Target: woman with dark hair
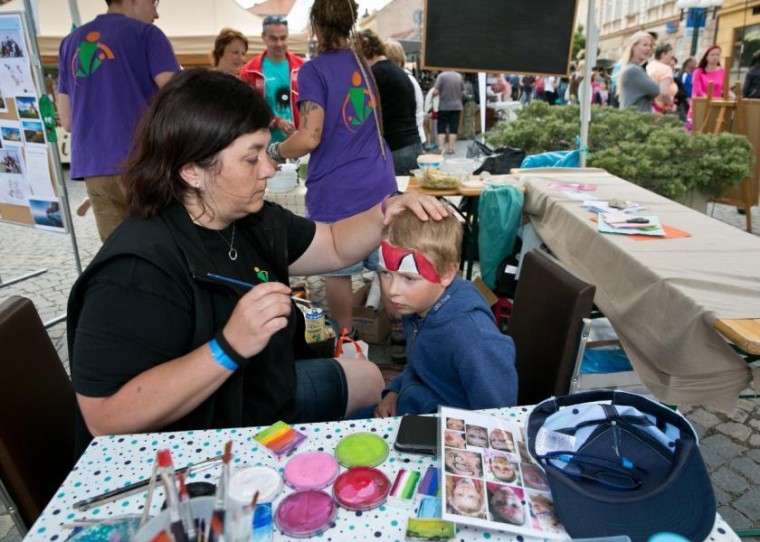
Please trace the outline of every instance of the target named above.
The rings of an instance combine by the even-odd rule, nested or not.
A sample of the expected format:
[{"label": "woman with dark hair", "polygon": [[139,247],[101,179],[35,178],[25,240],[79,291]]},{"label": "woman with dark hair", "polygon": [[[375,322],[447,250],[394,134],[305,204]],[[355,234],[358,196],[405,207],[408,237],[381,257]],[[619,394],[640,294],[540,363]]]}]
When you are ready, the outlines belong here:
[{"label": "woman with dark hair", "polygon": [[245,60],[245,56],[248,50],[249,43],[246,37],[240,32],[231,28],[223,28],[215,40],[214,47],[212,51],[212,66],[217,70],[238,77]]},{"label": "woman with dark hair", "polygon": [[[358,4],[353,0],[315,0],[310,13],[310,25],[317,38],[318,55],[300,69],[298,77],[299,126],[295,133],[283,142],[269,144],[269,155],[275,160],[294,159],[311,153],[306,181],[306,207],[309,218],[320,222],[331,223],[362,212],[376,205],[387,195],[397,190],[392,156],[381,129],[382,120],[377,88],[373,80],[371,69],[357,48],[352,46],[350,35],[357,18]],[[351,275],[362,272],[365,267],[361,262],[348,268],[335,268],[325,276],[325,290],[329,311],[340,329],[352,330],[352,298]],[[371,270],[376,266],[376,259],[365,263]]]},{"label": "woman with dark hair", "polygon": [[657,45],[654,55],[654,60],[648,62],[646,69],[647,74],[658,86],[660,90],[659,94],[652,103],[653,111],[659,113],[664,113],[673,111],[674,107],[674,99],[678,89],[674,79],[672,64],[674,54],[672,46],[667,43],[662,43]]},{"label": "woman with dark hair", "polygon": [[73,385],[78,398],[78,445],[86,444],[90,435],[262,425],[282,420],[293,423],[338,419],[357,409],[376,403],[384,384],[378,368],[366,360],[296,359],[304,333],[290,299],[289,274],[308,275],[346,266],[365,257],[378,246],[384,219],[408,207],[424,219],[439,219],[448,213],[436,200],[409,195],[389,197],[356,216],[330,225],[313,223],[263,199],[266,183],[275,171],[266,154],[272,115],[262,96],[245,83],[229,75],[196,68],[179,73],[157,95],[138,130],[133,155],[123,177],[131,216],[114,232],[73,287],[68,306],[68,335]]},{"label": "woman with dark hair", "polygon": [[744,81],[742,93],[744,98],[760,99],[760,50],[757,50],[753,55],[749,70]]},{"label": "woman with dark hair", "polygon": [[698,65],[692,76],[692,98],[705,97],[707,95],[709,83],[713,83],[713,90],[712,97],[717,98],[723,95],[724,68],[720,65],[721,49],[719,45],[713,45],[707,49],[701,58]]}]

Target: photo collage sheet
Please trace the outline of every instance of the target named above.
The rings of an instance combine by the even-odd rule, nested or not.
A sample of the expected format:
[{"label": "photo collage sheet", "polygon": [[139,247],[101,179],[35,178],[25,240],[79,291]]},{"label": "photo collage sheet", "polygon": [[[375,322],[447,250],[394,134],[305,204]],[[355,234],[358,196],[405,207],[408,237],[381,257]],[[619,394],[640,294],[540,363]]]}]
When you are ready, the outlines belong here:
[{"label": "photo collage sheet", "polygon": [[60,203],[55,191],[50,170],[48,144],[37,92],[32,74],[30,53],[26,44],[21,16],[13,13],[0,14],[0,204],[29,207],[36,228],[65,232]]},{"label": "photo collage sheet", "polygon": [[567,534],[558,520],[547,480],[541,468],[530,458],[524,441],[522,425],[506,421],[490,415],[445,407],[441,407],[439,415],[441,421],[439,437],[442,449],[443,520],[543,538],[567,538]]}]

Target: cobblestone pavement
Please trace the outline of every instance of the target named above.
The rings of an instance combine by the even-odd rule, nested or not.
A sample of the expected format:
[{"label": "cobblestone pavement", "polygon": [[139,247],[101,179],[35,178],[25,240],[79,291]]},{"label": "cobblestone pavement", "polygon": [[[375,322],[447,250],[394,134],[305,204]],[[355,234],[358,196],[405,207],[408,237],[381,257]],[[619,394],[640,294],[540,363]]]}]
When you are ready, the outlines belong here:
[{"label": "cobblestone pavement", "polygon": [[[741,401],[734,412],[727,414],[700,407],[692,407],[685,411],[687,416],[696,426],[701,436],[702,451],[710,472],[719,506],[719,511],[734,529],[760,528],[760,399]],[[33,300],[44,322],[65,314],[68,292],[77,275],[70,238],[66,236],[8,224],[0,223],[0,278],[7,282],[13,278],[43,268],[48,269],[46,273],[0,289],[0,300],[12,295],[23,295]],[[84,217],[74,216],[74,225],[83,267],[91,260],[100,245],[92,213],[88,212]],[[739,228],[744,228],[744,217],[738,214],[734,208],[723,205],[716,205],[707,211],[716,218]],[[0,542],[17,542],[20,537],[4,507],[0,504]],[[65,342],[65,323],[59,323],[49,328],[49,333],[68,371],[68,354]],[[391,368],[387,347],[373,345],[370,349],[370,357],[387,370]],[[72,212],[84,196],[84,184],[68,181],[68,187]],[[313,277],[309,281],[313,300],[323,303],[324,295],[322,280]],[[760,235],[760,207],[752,208],[755,235]],[[459,142],[457,155],[463,155],[467,142]]]}]

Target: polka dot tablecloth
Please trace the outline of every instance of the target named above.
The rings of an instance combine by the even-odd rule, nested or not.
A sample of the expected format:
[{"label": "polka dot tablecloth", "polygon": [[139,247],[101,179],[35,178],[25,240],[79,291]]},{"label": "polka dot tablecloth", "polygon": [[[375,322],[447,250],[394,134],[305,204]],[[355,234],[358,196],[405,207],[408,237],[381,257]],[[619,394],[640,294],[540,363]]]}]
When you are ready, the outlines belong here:
[{"label": "polka dot tablecloth", "polygon": [[[262,428],[241,428],[235,429],[99,437],[93,441],[26,537],[26,541],[65,541],[72,531],[63,525],[82,518],[103,519],[128,514],[142,514],[147,493],[143,492],[80,513],[72,507],[75,502],[150,477],[157,450],[167,448],[171,450],[175,466],[179,468],[222,454],[225,441],[233,440],[233,468],[245,465],[272,467],[282,474],[288,458],[279,460],[251,438]],[[343,437],[358,432],[374,433],[386,440],[391,450],[389,456],[378,468],[393,481],[399,469],[416,470],[423,474],[436,459],[432,457],[397,453],[392,447],[400,418],[389,418],[300,425],[293,426],[309,437],[295,452],[322,451],[333,453],[337,444]],[[407,518],[416,515],[416,509],[406,509],[386,503],[378,508],[363,512],[354,512],[339,508],[334,525],[316,538],[326,541],[404,541]],[[528,540],[524,537],[466,526],[458,526],[456,540]],[[524,423],[530,408],[515,408],[486,411],[510,421]],[[709,541],[740,541],[719,516]],[[190,475],[190,482],[204,481],[215,482],[220,472],[219,466]],[[151,515],[157,514],[163,501],[163,490],[158,488],[151,507]],[[274,502],[274,507],[293,490],[286,486]],[[274,540],[292,540],[275,528]]]}]

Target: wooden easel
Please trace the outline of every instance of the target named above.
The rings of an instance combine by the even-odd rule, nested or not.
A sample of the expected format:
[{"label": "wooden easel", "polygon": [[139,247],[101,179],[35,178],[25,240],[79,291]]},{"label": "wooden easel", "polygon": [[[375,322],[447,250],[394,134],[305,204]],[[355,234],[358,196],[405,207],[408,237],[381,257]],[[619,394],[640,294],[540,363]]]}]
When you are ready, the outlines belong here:
[{"label": "wooden easel", "polygon": [[[740,83],[736,83],[734,91],[736,97],[734,102],[725,96],[721,100],[713,101],[713,83],[709,83],[707,92],[706,111],[704,120],[698,129],[699,132],[716,134],[731,131],[731,120],[735,123],[735,134],[746,135],[744,107]],[[744,210],[746,222],[746,231],[752,233],[752,221],[751,210],[752,206],[750,178],[744,178],[739,185],[740,193],[740,198],[727,197],[713,198],[714,202],[732,205]],[[711,116],[714,111],[717,115],[714,126],[709,129]]]}]

